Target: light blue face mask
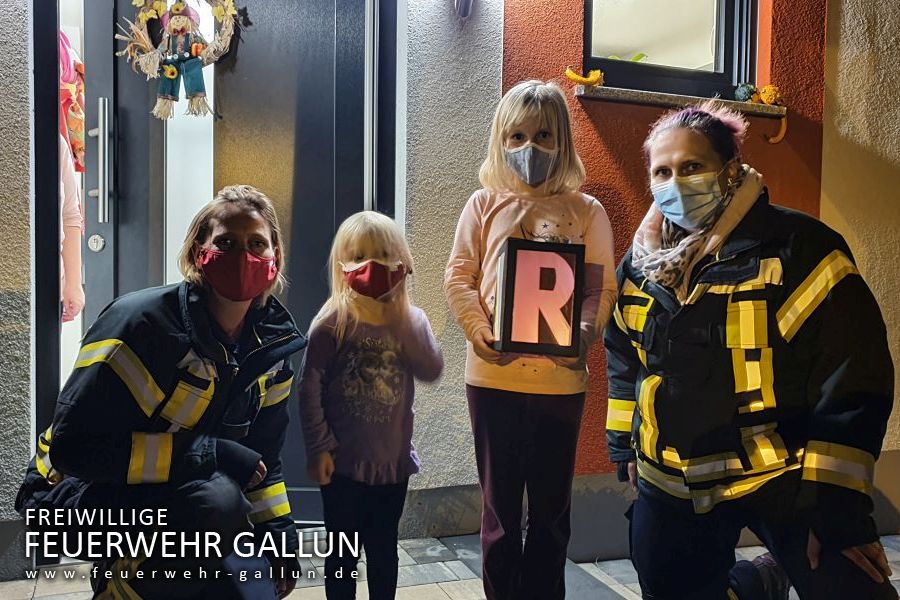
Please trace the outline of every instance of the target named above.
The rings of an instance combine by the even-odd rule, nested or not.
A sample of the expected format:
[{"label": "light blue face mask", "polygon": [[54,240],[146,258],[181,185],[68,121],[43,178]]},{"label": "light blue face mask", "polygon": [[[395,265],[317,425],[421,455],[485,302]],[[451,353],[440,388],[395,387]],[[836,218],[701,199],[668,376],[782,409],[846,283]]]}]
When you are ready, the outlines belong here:
[{"label": "light blue face mask", "polygon": [[722,202],[723,193],[718,179],[719,173],[710,172],[682,177],[673,177],[667,181],[652,185],[650,191],[659,209],[666,218],[688,231],[697,231],[710,224]]},{"label": "light blue face mask", "polygon": [[508,166],[516,173],[519,178],[530,186],[535,187],[543,183],[549,175],[558,154],[558,149],[547,149],[531,142],[520,147],[505,150],[506,161]]}]

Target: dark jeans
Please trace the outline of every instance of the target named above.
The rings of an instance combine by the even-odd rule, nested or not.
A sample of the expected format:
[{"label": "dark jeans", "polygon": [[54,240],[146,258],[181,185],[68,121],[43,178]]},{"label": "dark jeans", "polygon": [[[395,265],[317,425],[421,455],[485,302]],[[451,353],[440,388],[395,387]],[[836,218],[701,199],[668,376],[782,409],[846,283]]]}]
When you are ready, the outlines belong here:
[{"label": "dark jeans", "polygon": [[747,561],[735,562],[734,550],[743,527],[747,526],[759,537],[787,573],[800,598],[816,600],[839,599],[897,599],[897,593],[889,582],[878,584],[837,551],[822,551],[819,567],[814,571],[810,569],[806,553],[809,531],[794,514],[793,507],[799,484],[799,473],[788,473],[768,483],[757,491],[743,498],[722,503],[708,514],[696,515],[689,501],[661,499],[650,493],[641,492],[629,511],[631,558],[637,572],[644,598],[655,600],[725,600],[730,589],[742,600],[765,598],[756,569]]},{"label": "dark jeans", "polygon": [[[574,473],[576,449],[585,395],[534,395],[467,386],[466,390],[474,439],[477,465],[483,499],[481,535],[484,589],[488,600],[562,600],[565,596],[564,570],[570,530],[571,489]],[[523,495],[526,491],[528,500],[527,531],[524,548],[521,531]]]},{"label": "dark jeans", "polygon": [[[321,487],[326,531],[333,535],[332,554],[325,559],[325,587],[327,600],[353,600],[356,596],[356,580],[349,575],[357,568],[358,556],[340,556],[340,534],[344,533],[352,543],[356,534],[366,552],[368,592],[370,600],[393,600],[396,591],[399,560],[397,550],[399,520],[403,511],[408,484],[408,479],[396,484],[382,485],[369,485],[335,474],[330,484]],[[342,568],[342,579],[333,576]]]},{"label": "dark jeans", "polygon": [[183,76],[185,87],[185,98],[191,98],[200,95],[205,95],[205,87],[202,72],[203,64],[200,58],[195,57],[184,61],[177,61],[173,64],[177,67],[177,74],[175,78],[171,79],[164,76],[159,76],[158,96],[175,100],[179,99],[180,84]]}]

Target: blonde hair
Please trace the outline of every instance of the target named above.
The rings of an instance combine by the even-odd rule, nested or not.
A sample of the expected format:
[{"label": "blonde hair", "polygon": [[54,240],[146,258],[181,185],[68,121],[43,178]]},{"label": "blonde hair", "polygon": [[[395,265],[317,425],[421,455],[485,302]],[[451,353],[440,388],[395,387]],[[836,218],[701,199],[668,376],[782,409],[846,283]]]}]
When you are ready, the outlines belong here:
[{"label": "blonde hair", "polygon": [[250,185],[233,185],[221,189],[214,199],[203,207],[194,217],[188,229],[178,260],[180,270],[185,280],[205,288],[206,282],[201,269],[197,266],[197,252],[208,239],[212,230],[212,220],[220,218],[230,207],[236,207],[246,212],[257,212],[269,227],[271,241],[275,254],[278,275],[271,285],[260,296],[260,304],[265,304],[271,294],[280,292],[287,283],[284,275],[285,259],[281,241],[281,233],[278,218],[272,201],[262,192]]},{"label": "blonde hair", "polygon": [[585,168],[575,148],[571,128],[570,114],[563,92],[556,83],[532,80],[521,82],[512,87],[501,99],[496,109],[491,129],[487,156],[480,168],[479,179],[484,187],[493,191],[511,190],[517,187],[518,177],[506,163],[505,150],[505,139],[511,131],[529,119],[538,119],[541,127],[546,128],[552,133],[558,148],[556,159],[546,180],[541,186],[544,192],[551,194],[578,190],[585,180]]},{"label": "blonde hair", "polygon": [[[333,241],[328,263],[330,290],[330,295],[312,322],[311,328],[333,318],[334,335],[339,345],[356,324],[356,318],[351,309],[351,289],[345,279],[341,263],[353,262],[356,254],[365,246],[383,251],[388,255],[397,257],[406,267],[407,273],[411,273],[413,269],[413,258],[403,233],[397,224],[390,217],[374,211],[363,211],[351,215],[339,227]],[[394,293],[393,301],[402,302],[402,310],[408,309],[410,302],[406,278],[404,278]]]}]

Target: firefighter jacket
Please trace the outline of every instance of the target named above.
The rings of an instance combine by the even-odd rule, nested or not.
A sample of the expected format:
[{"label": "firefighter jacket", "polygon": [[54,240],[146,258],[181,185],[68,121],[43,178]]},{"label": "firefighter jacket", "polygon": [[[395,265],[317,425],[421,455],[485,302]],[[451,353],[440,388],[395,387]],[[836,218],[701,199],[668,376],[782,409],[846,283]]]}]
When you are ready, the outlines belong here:
[{"label": "firefighter jacket", "polygon": [[213,335],[203,290],[187,282],[143,290],[123,296],[107,307],[84,337],[73,372],[59,396],[52,425],[42,433],[16,508],[26,504],[29,496],[51,489],[47,482],[69,476],[104,485],[138,486],[147,484],[174,485],[210,477],[217,469],[231,476],[243,487],[249,482],[261,457],[268,470],[263,482],[244,493],[252,508],[249,516],[257,534],[285,532],[295,551],[298,542],[282,473],[280,454],[288,423],[288,399],[293,379],[290,356],[307,345],[287,310],[272,296],[264,306],[251,308],[243,325],[250,347],[239,363]]},{"label": "firefighter jacket", "polygon": [[878,457],[893,401],[893,369],[880,310],[842,237],[811,216],[770,204],[765,191],[715,255],[705,258],[693,271],[689,296],[682,306],[668,289],[653,283],[632,266],[630,251],[618,269],[619,299],[605,336],[609,385],[607,438],[611,460],[620,464],[637,459],[640,493],[692,501],[695,513],[707,513],[718,504],[751,494],[771,479],[792,471],[799,475],[798,509],[825,545],[845,547],[875,540],[871,497],[874,463]]}]

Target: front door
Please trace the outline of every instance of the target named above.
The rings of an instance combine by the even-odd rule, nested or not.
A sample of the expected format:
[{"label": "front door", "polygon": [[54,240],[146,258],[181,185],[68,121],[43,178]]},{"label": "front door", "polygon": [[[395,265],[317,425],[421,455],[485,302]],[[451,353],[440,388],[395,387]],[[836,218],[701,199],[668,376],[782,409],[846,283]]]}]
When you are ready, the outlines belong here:
[{"label": "front door", "polygon": [[[244,183],[258,187],[274,200],[282,224],[290,284],[282,298],[304,330],[328,294],[326,263],[333,235],[343,218],[365,208],[379,208],[390,215],[393,210],[395,9],[389,0],[306,0],[238,0],[237,28],[228,53],[202,73],[213,115],[202,117],[185,115],[186,100],[177,102],[172,120],[163,121],[151,116],[158,82],[133,71],[129,63],[113,54],[124,45],[113,38],[118,26],[136,18],[133,0],[57,0],[62,10],[64,3],[79,2],[83,11],[82,47],[86,93],[86,156],[83,258],[86,299],[84,330],[113,298],[131,291],[181,280],[175,260],[192,216],[225,185]],[[303,524],[316,524],[322,520],[318,488],[305,477],[305,457],[295,401],[291,407],[292,423],[282,456],[294,516]],[[200,16],[201,32],[209,40],[215,35],[216,21],[207,0],[187,0]],[[150,35],[158,35],[158,24],[150,22]]]}]

